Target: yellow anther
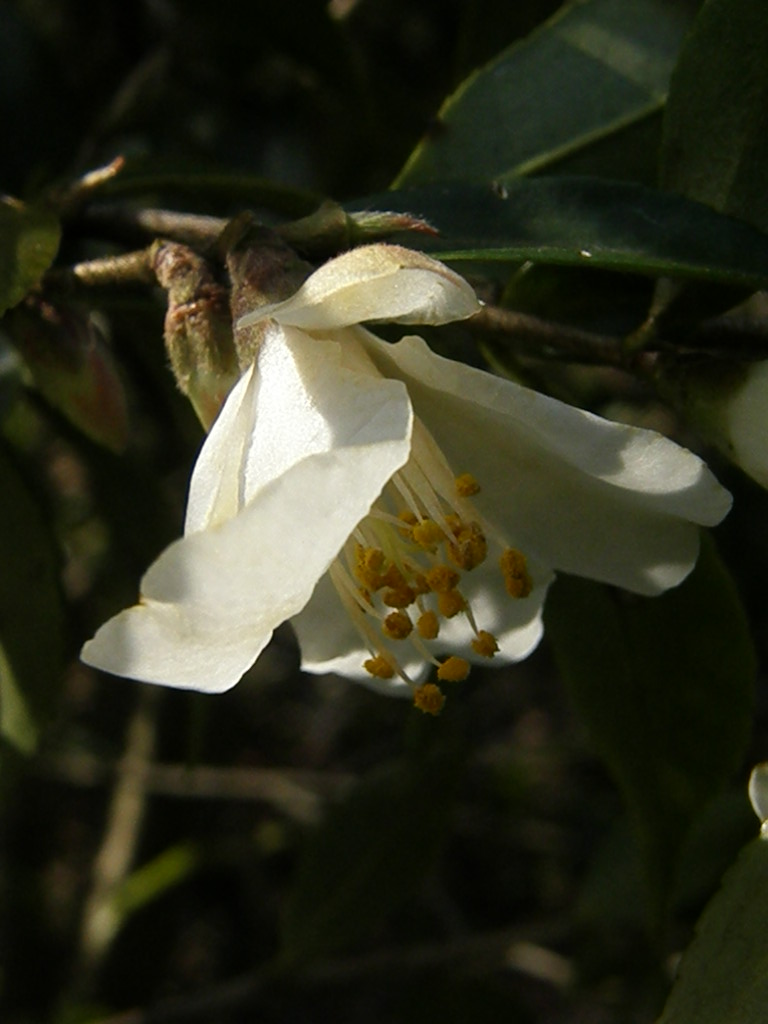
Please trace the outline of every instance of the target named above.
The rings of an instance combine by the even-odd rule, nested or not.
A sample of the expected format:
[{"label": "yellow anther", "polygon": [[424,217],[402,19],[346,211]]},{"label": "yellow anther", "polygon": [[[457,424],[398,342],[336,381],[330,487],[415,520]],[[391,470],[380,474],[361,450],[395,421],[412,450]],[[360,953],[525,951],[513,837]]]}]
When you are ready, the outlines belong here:
[{"label": "yellow anther", "polygon": [[413,624],[409,616],[403,611],[398,610],[387,615],[383,623],[382,628],[385,635],[391,639],[400,640],[407,638],[413,630]]},{"label": "yellow anther", "polygon": [[455,656],[450,656],[439,665],[437,672],[437,676],[439,680],[449,682],[460,682],[466,679],[470,671],[470,665],[465,659]]},{"label": "yellow anther", "polygon": [[499,649],[498,642],[493,634],[485,630],[480,630],[477,635],[471,642],[471,646],[476,653],[481,656],[491,658]]},{"label": "yellow anther", "polygon": [[366,547],[359,545],[356,548],[356,557],[358,564],[364,567],[367,571],[381,572],[384,567],[386,560],[384,553],[380,548]]},{"label": "yellow anther", "polygon": [[413,541],[421,547],[427,550],[434,550],[437,545],[444,539],[444,533],[440,526],[432,520],[425,519],[413,526],[411,533]]},{"label": "yellow anther", "polygon": [[461,531],[465,524],[461,517],[455,513],[450,513],[445,516],[445,521],[449,529],[455,535]]},{"label": "yellow anther", "polygon": [[398,567],[394,563],[387,566],[386,571],[381,574],[381,585],[392,588],[397,589],[407,585],[406,578]]},{"label": "yellow anther", "polygon": [[416,625],[417,632],[421,638],[428,640],[433,640],[438,636],[439,630],[439,621],[437,615],[431,610],[423,613],[418,619]]},{"label": "yellow anther", "polygon": [[466,608],[466,603],[464,598],[457,589],[437,594],[438,612],[445,618],[451,618]]},{"label": "yellow anther", "polygon": [[455,478],[455,483],[457,494],[462,497],[469,497],[477,494],[481,490],[480,486],[474,477],[469,473],[464,473]]},{"label": "yellow anther", "polygon": [[390,587],[383,591],[380,598],[385,606],[400,609],[406,608],[414,602],[416,596],[413,589],[405,583],[396,587]]},{"label": "yellow anther", "polygon": [[419,572],[414,572],[409,576],[410,582],[409,584],[416,595],[422,595],[430,592],[430,587],[425,575]]},{"label": "yellow anther", "polygon": [[437,565],[432,568],[425,574],[427,582],[431,590],[437,593],[445,593],[455,588],[459,582],[460,576],[458,572],[445,565]]},{"label": "yellow anther", "polygon": [[516,549],[508,548],[502,554],[500,558],[500,566],[508,594],[514,598],[525,598],[531,593],[533,586],[532,580],[527,568],[527,563],[524,555]]},{"label": "yellow anther", "polygon": [[447,553],[450,559],[462,570],[469,571],[475,568],[483,562],[487,555],[487,543],[485,535],[479,524],[473,522],[463,525],[459,530],[453,529],[455,540],[447,546]]},{"label": "yellow anther", "polygon": [[372,676],[376,678],[389,679],[395,675],[395,669],[385,657],[381,655],[377,655],[374,657],[366,660],[363,664],[364,669]]},{"label": "yellow anther", "polygon": [[440,713],[445,703],[445,697],[440,689],[437,685],[431,683],[427,683],[416,688],[413,693],[414,706],[426,714],[436,715]]},{"label": "yellow anther", "polygon": [[364,587],[370,590],[376,591],[382,586],[381,573],[386,563],[384,552],[377,548],[368,548],[358,545],[355,551],[355,574]]}]

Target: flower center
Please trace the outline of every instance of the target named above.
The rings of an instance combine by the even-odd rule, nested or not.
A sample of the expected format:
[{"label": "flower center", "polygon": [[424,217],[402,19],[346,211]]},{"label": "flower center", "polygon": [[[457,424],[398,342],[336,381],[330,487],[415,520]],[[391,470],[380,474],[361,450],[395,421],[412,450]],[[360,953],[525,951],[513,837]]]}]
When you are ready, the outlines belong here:
[{"label": "flower center", "polygon": [[466,575],[487,561],[489,537],[502,548],[498,568],[510,598],[519,599],[529,596],[533,585],[523,553],[503,545],[470,500],[481,488],[472,473],[454,476],[437,444],[418,419],[414,424],[411,455],[407,464],[392,477],[367,517],[359,524],[330,570],[330,576],[343,603],[372,655],[362,665],[373,678],[389,679],[398,676],[412,688],[415,705],[427,713],[438,714],[445,700],[437,683],[417,684],[410,676],[404,664],[415,661],[435,666],[437,682],[461,682],[471,670],[467,659],[454,655],[438,661],[428,644],[438,641],[446,621],[462,616],[467,628],[467,644],[477,656],[491,658],[499,648],[494,634],[478,626],[462,584]]}]

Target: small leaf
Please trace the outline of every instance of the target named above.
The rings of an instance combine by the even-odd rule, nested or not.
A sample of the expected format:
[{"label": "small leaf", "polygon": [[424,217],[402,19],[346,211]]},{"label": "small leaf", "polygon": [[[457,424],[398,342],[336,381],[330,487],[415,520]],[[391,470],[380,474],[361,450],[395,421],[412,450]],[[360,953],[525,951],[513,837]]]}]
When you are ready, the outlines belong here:
[{"label": "small leaf", "polygon": [[44,717],[59,679],[62,653],[63,616],[57,582],[57,561],[51,538],[38,506],[8,458],[0,451],[0,586],[0,728],[3,736],[24,752],[29,752],[34,745],[37,723]]},{"label": "small leaf", "polygon": [[22,695],[9,660],[0,643],[0,735],[23,753],[30,754],[35,750],[38,737],[37,729]]},{"label": "small leaf", "polygon": [[715,213],[706,206],[634,183],[576,177],[561,176],[521,180],[499,189],[487,185],[455,184],[377,194],[351,204],[349,208],[407,212],[428,222],[439,232],[438,238],[402,236],[402,244],[416,246],[443,260],[533,262],[620,270],[655,276],[664,275],[743,285],[754,290],[768,283],[768,236],[740,222]]},{"label": "small leaf", "polygon": [[361,782],[345,802],[335,807],[309,845],[284,911],[282,961],[287,964],[333,953],[372,933],[415,892],[432,864],[445,833],[452,804],[457,767],[433,760],[426,764],[408,764]]},{"label": "small leaf", "polygon": [[60,228],[57,218],[45,208],[26,205],[11,197],[1,197],[0,202],[0,315],[19,302],[38,282],[55,258],[60,238]]},{"label": "small leaf", "polygon": [[675,58],[689,21],[687,5],[661,0],[580,0],[570,3],[526,39],[507,49],[495,60],[469,77],[443,105],[434,131],[419,144],[395,183],[399,187],[432,181],[505,179],[553,167],[568,156],[581,153],[610,135],[647,119],[662,108]]},{"label": "small leaf", "polygon": [[662,156],[662,185],[768,231],[768,191],[765,186],[768,169],[768,135],[766,113],[768,106],[768,22],[764,0],[709,0],[703,6],[686,41],[672,79],[666,112]]},{"label": "small leaf", "polygon": [[768,840],[761,837],[748,844],[725,877],[723,887],[706,908],[698,924],[694,940],[682,959],[677,980],[658,1024],[764,1024],[768,1000]]},{"label": "small leaf", "polygon": [[666,900],[680,846],[694,817],[740,765],[750,733],[755,669],[755,660],[745,615],[734,586],[710,542],[706,542],[694,572],[681,586],[657,598],[641,598],[615,593],[605,587],[565,577],[557,581],[547,606],[547,629],[559,667],[596,746],[624,796],[639,837],[658,917]]}]

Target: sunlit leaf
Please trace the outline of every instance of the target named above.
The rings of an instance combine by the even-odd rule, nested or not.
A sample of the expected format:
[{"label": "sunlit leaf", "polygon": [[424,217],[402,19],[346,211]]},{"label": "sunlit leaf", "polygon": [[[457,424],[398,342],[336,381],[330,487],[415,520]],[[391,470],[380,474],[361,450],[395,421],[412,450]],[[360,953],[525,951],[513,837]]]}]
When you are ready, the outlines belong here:
[{"label": "sunlit leaf", "polygon": [[59,245],[60,229],[57,218],[44,208],[27,205],[9,197],[1,197],[0,202],[0,315],[20,301],[39,280],[52,263]]},{"label": "sunlit leaf", "polygon": [[561,671],[595,744],[625,798],[639,838],[658,913],[666,897],[679,848],[694,817],[740,765],[750,733],[755,671],[755,661],[746,619],[734,585],[710,543],[705,543],[696,570],[681,586],[657,598],[639,598],[617,593],[604,587],[570,578],[558,580],[547,606],[547,630]]},{"label": "sunlit leaf", "polygon": [[677,981],[658,1024],[764,1024],[768,1001],[768,839],[758,837],[746,847],[725,877],[723,888],[710,902],[698,924],[694,940],[681,962]]},{"label": "sunlit leaf", "polygon": [[526,39],[504,51],[497,59],[468,78],[444,104],[434,128],[415,150],[395,183],[399,187],[433,181],[462,180],[501,180],[554,167],[565,158],[579,154],[610,135],[647,119],[663,107],[673,65],[688,22],[689,5],[661,0],[580,0],[570,3]]},{"label": "sunlit leaf", "polygon": [[417,245],[444,260],[534,262],[630,271],[654,276],[661,274],[744,285],[755,289],[768,283],[768,235],[712,211],[708,207],[634,183],[576,177],[529,178],[498,189],[487,185],[453,184],[378,194],[350,205],[350,209],[386,210],[411,213],[428,221],[440,233],[436,238],[403,236],[403,245]]}]

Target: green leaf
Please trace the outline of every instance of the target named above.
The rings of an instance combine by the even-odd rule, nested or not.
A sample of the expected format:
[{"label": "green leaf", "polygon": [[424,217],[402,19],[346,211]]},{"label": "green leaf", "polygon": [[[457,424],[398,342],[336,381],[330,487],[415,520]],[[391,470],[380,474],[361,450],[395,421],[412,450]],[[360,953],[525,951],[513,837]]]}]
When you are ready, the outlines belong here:
[{"label": "green leaf", "polygon": [[45,208],[26,205],[11,197],[1,197],[0,202],[0,315],[23,299],[30,289],[36,285],[55,258],[60,238],[60,228],[57,218]]},{"label": "green leaf", "polygon": [[677,980],[658,1024],[764,1024],[768,1000],[768,839],[761,837],[748,844],[725,877],[723,887],[706,908],[698,924],[695,938],[682,959]]},{"label": "green leaf", "polygon": [[309,214],[319,206],[323,199],[322,195],[309,190],[278,183],[264,177],[215,169],[198,168],[145,159],[128,162],[125,169],[102,186],[103,195],[111,196],[152,196],[178,202],[181,197],[203,206],[225,202],[229,210],[238,204],[263,207],[291,216],[301,216]]},{"label": "green leaf", "polygon": [[559,578],[547,603],[546,625],[559,668],[597,748],[623,794],[639,838],[654,901],[656,925],[666,901],[680,846],[695,816],[740,765],[750,735],[755,663],[747,621],[733,583],[706,537],[696,569],[681,586],[657,598],[641,598],[568,577]]},{"label": "green leaf", "polygon": [[30,754],[35,750],[38,738],[38,731],[20,689],[11,664],[1,643],[0,644],[0,735],[23,753]]},{"label": "green leaf", "polygon": [[713,211],[706,206],[634,183],[577,177],[558,176],[523,180],[501,188],[477,184],[453,184],[377,194],[348,205],[350,210],[380,210],[408,213],[427,220],[439,233],[438,237],[404,235],[401,244],[419,247],[444,260],[534,262],[629,271],[653,276],[664,275],[737,284],[757,290],[768,282],[768,235]]},{"label": "green leaf", "polygon": [[709,0],[703,6],[684,45],[672,80],[666,113],[662,158],[662,184],[667,187],[768,231],[768,191],[765,184],[768,171],[768,57],[768,17],[764,0]]},{"label": "green leaf", "polygon": [[200,865],[199,851],[189,843],[181,843],[166,849],[123,879],[113,892],[110,903],[110,912],[114,915],[116,929],[122,927],[129,916],[160,897],[170,889],[188,879]]},{"label": "green leaf", "polygon": [[441,758],[418,764],[411,762],[363,781],[352,792],[349,798],[334,808],[307,847],[285,909],[282,932],[282,963],[288,964],[334,953],[371,934],[419,888],[439,849],[448,824],[456,780],[456,765]]},{"label": "green leaf", "polygon": [[34,748],[37,723],[44,717],[60,676],[62,652],[63,617],[57,582],[57,560],[50,536],[39,507],[8,458],[0,450],[0,623],[0,734],[24,753]]},{"label": "green leaf", "polygon": [[468,78],[442,106],[435,129],[418,145],[395,183],[398,187],[431,181],[504,179],[551,168],[569,156],[580,154],[608,136],[647,119],[662,108],[678,49],[689,21],[687,4],[658,0],[576,0],[524,40],[505,50],[497,59]]}]

